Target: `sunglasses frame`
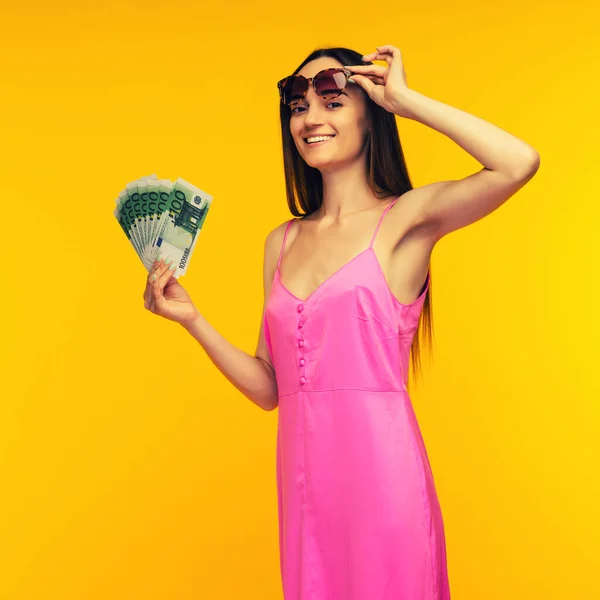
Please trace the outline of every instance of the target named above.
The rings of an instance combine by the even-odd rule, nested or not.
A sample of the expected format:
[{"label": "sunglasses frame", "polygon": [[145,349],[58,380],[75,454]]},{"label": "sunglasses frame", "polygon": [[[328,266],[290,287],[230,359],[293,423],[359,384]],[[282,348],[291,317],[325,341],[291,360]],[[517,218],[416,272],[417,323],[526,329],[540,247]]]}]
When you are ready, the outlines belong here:
[{"label": "sunglasses frame", "polygon": [[[307,83],[306,88],[301,98],[295,98],[293,102],[301,101],[305,98],[311,83],[316,94],[322,98],[333,98],[338,97],[342,93],[349,83],[355,83],[349,80],[349,77],[353,75],[353,72],[343,67],[336,67],[332,68],[328,68],[318,72],[314,77],[308,78],[297,74],[286,77],[277,82],[281,102],[289,106],[292,103],[283,101],[283,92],[282,90],[284,82],[292,77],[296,77],[304,79]],[[324,73],[330,72],[331,71],[342,72],[346,77],[346,83],[339,93],[334,95],[328,94],[325,96],[318,94],[314,80]]]}]

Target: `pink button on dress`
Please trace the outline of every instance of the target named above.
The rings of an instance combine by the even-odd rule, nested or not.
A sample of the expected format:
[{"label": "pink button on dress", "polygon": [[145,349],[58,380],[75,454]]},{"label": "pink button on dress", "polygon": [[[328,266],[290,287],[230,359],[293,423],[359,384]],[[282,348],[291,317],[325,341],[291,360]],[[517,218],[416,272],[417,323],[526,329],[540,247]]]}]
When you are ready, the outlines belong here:
[{"label": "pink button on dress", "polygon": [[285,600],[450,600],[443,519],[427,454],[406,386],[410,349],[429,284],[429,272],[421,295],[412,304],[403,304],[392,295],[372,246],[384,216],[395,201],[385,208],[368,248],[340,268],[303,301],[282,285],[279,268],[292,218],[287,225],[272,286],[265,310],[264,335],[275,370],[279,393],[276,473],[278,490],[280,567]]}]

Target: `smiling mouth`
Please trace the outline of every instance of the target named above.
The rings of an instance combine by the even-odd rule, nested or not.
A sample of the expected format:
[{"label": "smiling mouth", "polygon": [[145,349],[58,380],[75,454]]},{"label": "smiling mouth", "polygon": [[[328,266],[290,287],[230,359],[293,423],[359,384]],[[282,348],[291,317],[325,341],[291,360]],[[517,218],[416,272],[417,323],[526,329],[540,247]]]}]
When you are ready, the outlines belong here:
[{"label": "smiling mouth", "polygon": [[318,136],[303,138],[304,142],[309,146],[318,146],[328,142],[336,136],[332,135],[330,136]]}]

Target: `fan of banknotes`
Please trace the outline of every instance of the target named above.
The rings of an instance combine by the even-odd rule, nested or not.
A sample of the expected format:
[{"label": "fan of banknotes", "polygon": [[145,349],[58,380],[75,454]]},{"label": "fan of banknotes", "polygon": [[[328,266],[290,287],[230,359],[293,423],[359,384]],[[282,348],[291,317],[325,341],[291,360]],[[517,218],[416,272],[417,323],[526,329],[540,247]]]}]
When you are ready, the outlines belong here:
[{"label": "fan of banknotes", "polygon": [[192,254],[212,201],[212,196],[181,178],[176,179],[174,183],[167,179],[157,179],[156,175],[150,175],[127,184],[116,200],[116,207],[113,213],[148,272],[159,254],[165,258],[171,258],[177,266],[173,273],[176,278],[186,273]]}]

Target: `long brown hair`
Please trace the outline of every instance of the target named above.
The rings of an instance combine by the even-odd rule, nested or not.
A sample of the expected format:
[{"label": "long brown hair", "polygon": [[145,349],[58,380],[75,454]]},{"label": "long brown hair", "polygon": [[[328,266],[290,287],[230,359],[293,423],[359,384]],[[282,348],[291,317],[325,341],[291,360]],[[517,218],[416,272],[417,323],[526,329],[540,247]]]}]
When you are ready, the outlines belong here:
[{"label": "long brown hair", "polygon": [[[366,104],[371,123],[372,130],[367,151],[367,160],[369,167],[369,185],[377,198],[398,197],[413,188],[407,169],[399,137],[395,116],[374,102],[365,94]],[[287,201],[291,214],[297,217],[308,215],[321,207],[323,192],[321,171],[308,165],[298,152],[290,131],[291,108],[280,102],[280,114]],[[415,374],[421,371],[421,359],[420,348],[421,338],[426,338],[431,352],[433,337],[431,302],[431,272],[430,285],[425,298],[416,334],[411,345],[411,365]],[[292,74],[297,73],[305,65],[311,61],[323,57],[333,58],[344,66],[353,65],[374,64],[362,61],[362,55],[355,51],[347,48],[336,47],[313,50]]]}]

